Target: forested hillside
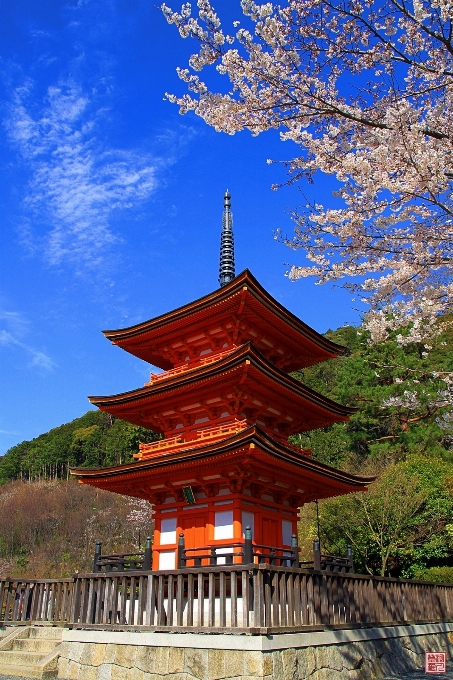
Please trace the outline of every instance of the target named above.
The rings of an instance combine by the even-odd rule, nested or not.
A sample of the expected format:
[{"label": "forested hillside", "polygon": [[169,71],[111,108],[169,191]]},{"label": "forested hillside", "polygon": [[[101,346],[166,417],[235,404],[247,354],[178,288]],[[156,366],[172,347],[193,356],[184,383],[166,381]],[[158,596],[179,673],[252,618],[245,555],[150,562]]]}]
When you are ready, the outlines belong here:
[{"label": "forested hillside", "polygon": [[88,411],[85,415],[39,436],[31,441],[25,441],[9,449],[0,460],[0,484],[19,479],[23,481],[61,479],[68,479],[69,467],[79,466],[96,467],[120,464],[132,460],[132,454],[138,452],[138,442],[150,442],[157,438],[156,434],[148,430],[125,422],[100,411]]},{"label": "forested hillside", "polygon": [[[349,354],[299,372],[295,376],[313,389],[341,403],[356,406],[358,410],[347,423],[293,437],[294,442],[313,450],[314,457],[323,462],[358,473],[377,475],[377,480],[366,494],[355,494],[319,503],[319,532],[325,551],[345,552],[347,543],[353,544],[356,566],[360,571],[401,576],[453,578],[453,440],[452,395],[448,376],[453,370],[453,333],[449,331],[432,341],[432,345],[398,342],[395,338],[379,344],[370,344],[368,334],[360,328],[346,327],[327,333],[328,337],[348,348]],[[140,441],[152,441],[158,435],[100,412],[90,411],[83,416],[29,442],[24,442],[10,449],[0,461],[0,500],[3,515],[13,518],[11,526],[0,525],[0,560],[32,575],[31,567],[39,572],[84,568],[89,562],[95,538],[104,538],[111,547],[133,549],[139,539],[131,517],[141,517],[141,522],[150,523],[150,508],[136,512],[136,501],[78,486],[67,479],[69,466],[105,466],[131,461]],[[318,527],[314,503],[302,509],[301,544],[307,559]]]}]

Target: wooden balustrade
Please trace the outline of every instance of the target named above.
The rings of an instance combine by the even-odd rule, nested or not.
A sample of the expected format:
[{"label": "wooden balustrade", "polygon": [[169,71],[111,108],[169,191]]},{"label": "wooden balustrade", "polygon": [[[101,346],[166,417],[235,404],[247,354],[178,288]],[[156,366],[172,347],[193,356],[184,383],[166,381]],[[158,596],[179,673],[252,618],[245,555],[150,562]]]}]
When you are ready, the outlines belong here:
[{"label": "wooden balustrade", "polygon": [[203,443],[207,441],[213,441],[217,439],[223,439],[245,429],[249,426],[246,421],[233,420],[233,422],[227,423],[213,427],[195,430],[193,433],[187,433],[166,438],[153,442],[145,444],[139,443],[139,453],[133,454],[133,457],[139,460],[155,455],[159,455],[163,451],[170,449],[172,451],[179,448],[190,445]]},{"label": "wooden balustrade", "polygon": [[[182,569],[188,567],[200,567],[206,565],[212,566],[240,564],[268,564],[274,566],[299,567],[297,534],[292,534],[290,547],[281,547],[253,544],[251,526],[246,526],[244,540],[240,542],[221,543],[223,545],[200,546],[196,548],[186,548],[184,534],[179,534],[177,553],[177,568]],[[312,568],[314,562],[309,564]],[[317,543],[319,549],[319,541]]]},{"label": "wooden balustrade", "polygon": [[151,568],[152,557],[151,542],[151,537],[147,535],[146,539],[145,550],[142,552],[130,553],[102,554],[102,545],[101,541],[96,541],[93,564],[93,573],[103,572],[108,573],[141,570],[149,571]]},{"label": "wooden balustrade", "polygon": [[0,579],[0,619],[2,623],[51,623],[82,628],[163,630],[271,633],[329,627],[348,627],[453,620],[453,586],[449,585],[330,572],[313,571],[261,564],[193,568],[164,572],[131,571],[122,573],[76,575],[70,579],[40,580]]},{"label": "wooden balustrade", "polygon": [[147,386],[170,378],[176,375],[190,371],[217,361],[232,353],[236,349],[236,345],[232,345],[229,349],[222,352],[213,353],[203,357],[200,357],[192,362],[184,363],[177,367],[157,374],[153,373],[150,374],[150,381],[144,385]]},{"label": "wooden balustrade", "polygon": [[74,583],[74,578],[58,579],[8,579],[0,579],[0,622],[8,623],[15,622],[29,622],[68,623],[70,619],[70,608]]}]

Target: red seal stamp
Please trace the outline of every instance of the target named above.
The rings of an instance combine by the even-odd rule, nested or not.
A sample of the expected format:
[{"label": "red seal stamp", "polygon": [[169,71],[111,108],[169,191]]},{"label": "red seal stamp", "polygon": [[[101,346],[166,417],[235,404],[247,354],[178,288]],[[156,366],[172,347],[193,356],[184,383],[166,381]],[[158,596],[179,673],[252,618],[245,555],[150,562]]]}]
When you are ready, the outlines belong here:
[{"label": "red seal stamp", "polygon": [[425,652],[425,672],[428,674],[433,674],[446,673],[446,652]]}]

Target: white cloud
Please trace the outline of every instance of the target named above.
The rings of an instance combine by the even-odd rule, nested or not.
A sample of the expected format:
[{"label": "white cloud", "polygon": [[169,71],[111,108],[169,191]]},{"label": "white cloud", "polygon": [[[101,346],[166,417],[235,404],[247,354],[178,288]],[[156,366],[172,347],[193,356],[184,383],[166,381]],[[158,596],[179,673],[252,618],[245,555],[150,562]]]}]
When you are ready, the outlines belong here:
[{"label": "white cloud", "polygon": [[4,310],[0,308],[0,322],[3,322],[8,328],[12,330],[14,334],[20,336],[24,334],[27,330],[29,324],[23,317],[20,313],[16,312],[11,312]]},{"label": "white cloud", "polygon": [[51,358],[43,352],[31,346],[19,338],[28,324],[19,313],[11,312],[0,310],[0,320],[3,320],[9,328],[9,330],[4,329],[0,329],[0,347],[16,347],[22,350],[29,356],[30,362],[30,366],[39,368],[48,371],[52,371],[56,365]]},{"label": "white cloud", "polygon": [[25,204],[34,219],[47,225],[42,247],[45,259],[52,265],[60,265],[70,262],[80,268],[96,268],[101,264],[109,247],[120,239],[112,230],[110,224],[112,217],[120,211],[135,206],[149,197],[157,186],[156,173],[160,162],[148,154],[136,151],[104,148],[99,140],[100,123],[103,116],[102,109],[95,110],[94,99],[78,85],[70,82],[48,88],[44,106],[37,112],[33,110],[32,102],[33,84],[28,80],[23,86],[15,89],[9,109],[9,115],[6,125],[10,139],[17,145],[31,172]]}]

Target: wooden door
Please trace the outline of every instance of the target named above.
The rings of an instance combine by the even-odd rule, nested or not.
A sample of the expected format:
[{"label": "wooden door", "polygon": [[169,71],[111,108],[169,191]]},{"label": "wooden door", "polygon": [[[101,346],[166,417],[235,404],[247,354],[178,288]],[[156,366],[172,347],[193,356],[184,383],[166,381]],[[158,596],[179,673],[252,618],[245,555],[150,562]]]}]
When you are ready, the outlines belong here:
[{"label": "wooden door", "polygon": [[279,535],[279,524],[277,518],[263,516],[262,521],[262,544],[266,546],[275,547],[279,546],[281,542]]},{"label": "wooden door", "polygon": [[[201,554],[205,554],[208,552],[207,545],[207,529],[206,525],[207,517],[205,514],[199,515],[194,515],[189,512],[186,517],[185,513],[182,519],[182,530],[184,534],[186,549],[199,548],[196,552],[191,551],[188,553],[188,557],[195,557]],[[196,566],[192,561],[186,566]],[[203,560],[203,564],[208,564],[209,560]]]}]

